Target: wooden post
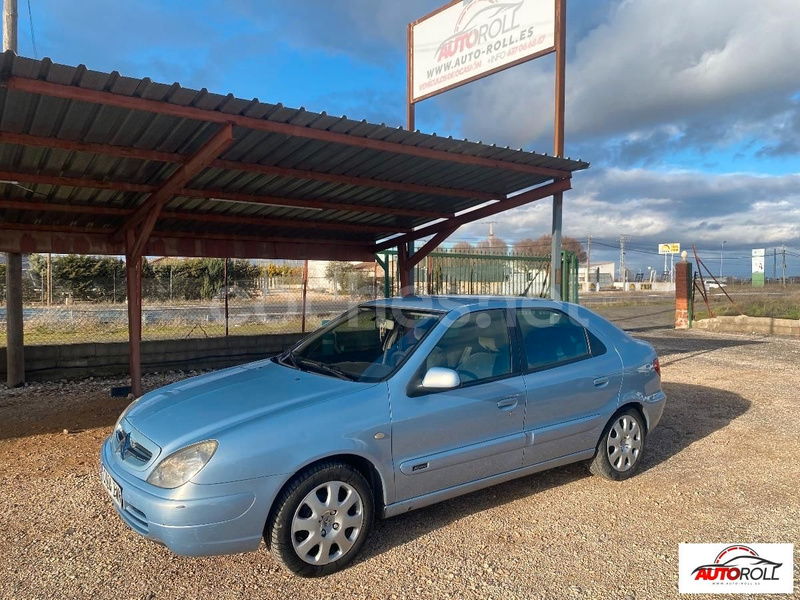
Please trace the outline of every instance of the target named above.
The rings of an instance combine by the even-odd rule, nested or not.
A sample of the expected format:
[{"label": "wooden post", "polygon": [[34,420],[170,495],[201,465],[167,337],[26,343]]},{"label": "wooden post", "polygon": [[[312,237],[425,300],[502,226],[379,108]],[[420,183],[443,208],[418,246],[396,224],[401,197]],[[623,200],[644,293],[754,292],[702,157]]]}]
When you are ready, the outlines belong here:
[{"label": "wooden post", "polygon": [[142,305],[142,289],[141,285],[142,269],[142,257],[134,254],[135,236],[132,229],[127,229],[126,234],[126,275],[127,305],[129,336],[129,363],[132,394],[136,397],[142,395],[141,368]]},{"label": "wooden post", "polygon": [[24,347],[24,328],[22,290],[22,255],[18,253],[8,253],[6,267],[6,292],[7,310],[6,317],[7,339],[7,387],[12,388],[24,384],[25,378]]},{"label": "wooden post", "polygon": [[306,259],[303,266],[302,281],[302,304],[301,327],[301,332],[304,333],[306,332],[306,315],[307,299],[308,277],[308,259]]},{"label": "wooden post", "polygon": [[228,296],[229,292],[228,273],[228,260],[226,257],[224,260],[223,276],[224,278],[224,305],[225,327],[225,337],[228,337],[229,333],[229,300]]},{"label": "wooden post", "polygon": [[[24,325],[22,293],[22,255],[18,253],[8,253],[6,263],[6,317],[7,339],[7,387],[15,387],[23,384],[25,379],[24,348]],[[17,30],[17,0],[3,0],[3,50],[18,53]]]}]

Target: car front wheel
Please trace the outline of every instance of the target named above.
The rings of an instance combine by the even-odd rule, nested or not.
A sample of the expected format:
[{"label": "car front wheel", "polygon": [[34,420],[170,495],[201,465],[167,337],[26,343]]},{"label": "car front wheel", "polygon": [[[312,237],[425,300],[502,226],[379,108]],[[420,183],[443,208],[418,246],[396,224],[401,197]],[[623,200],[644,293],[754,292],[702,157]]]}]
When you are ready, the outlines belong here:
[{"label": "car front wheel", "polygon": [[639,468],[644,447],[646,434],[641,414],[637,410],[630,408],[616,415],[607,425],[599,442],[595,456],[590,465],[590,471],[594,474],[615,481],[625,480],[632,476]]},{"label": "car front wheel", "polygon": [[310,467],[297,475],[279,497],[265,532],[273,555],[289,570],[301,576],[312,577],[327,575],[345,567],[353,560],[365,542],[372,524],[374,509],[373,495],[369,485],[361,473],[346,464],[338,462],[328,462]]}]

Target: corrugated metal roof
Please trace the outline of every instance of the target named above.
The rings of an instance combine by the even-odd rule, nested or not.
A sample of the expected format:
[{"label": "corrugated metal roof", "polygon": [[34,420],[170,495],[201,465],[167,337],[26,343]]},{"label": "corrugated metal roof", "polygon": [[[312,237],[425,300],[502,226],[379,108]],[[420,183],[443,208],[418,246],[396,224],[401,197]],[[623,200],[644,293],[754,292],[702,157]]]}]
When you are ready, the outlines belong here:
[{"label": "corrugated metal roof", "polygon": [[[0,76],[5,85],[0,86],[0,132],[47,139],[39,144],[0,142],[0,170],[20,185],[0,184],[1,199],[87,208],[81,213],[0,208],[0,222],[45,225],[55,227],[92,227],[111,232],[123,224],[128,213],[146,200],[150,192],[98,188],[128,183],[157,189],[178,167],[178,163],[111,155],[57,147],[79,142],[188,156],[200,149],[219,128],[218,123],[14,89],[9,81],[28,79],[158,102],[281,123],[360,138],[390,142],[397,147],[440,150],[454,157],[446,160],[234,126],[234,141],[213,164],[195,176],[186,187],[200,195],[175,195],[165,207],[157,228],[171,231],[241,235],[353,240],[369,242],[431,222],[430,213],[452,214],[486,202],[487,193],[498,198],[554,179],[550,176],[514,170],[507,165],[527,165],[571,173],[588,167],[587,163],[395,128],[251,100],[133,78],[53,63],[50,59],[34,60],[6,52],[0,56]],[[215,193],[330,202],[331,208],[314,209],[214,200]],[[461,191],[461,195],[393,189],[372,185],[319,180],[310,174],[329,174]],[[309,176],[252,172],[254,164],[308,172]],[[498,161],[496,166],[479,166],[457,162],[459,156],[472,156]],[[229,220],[213,223],[181,218],[179,213],[222,217]],[[400,209],[426,213],[421,215],[369,213],[367,209]],[[41,176],[71,178],[76,183],[42,184]],[[358,210],[336,206],[343,203],[365,208]],[[119,209],[117,215],[102,209]],[[267,226],[258,219],[277,223]]]}]

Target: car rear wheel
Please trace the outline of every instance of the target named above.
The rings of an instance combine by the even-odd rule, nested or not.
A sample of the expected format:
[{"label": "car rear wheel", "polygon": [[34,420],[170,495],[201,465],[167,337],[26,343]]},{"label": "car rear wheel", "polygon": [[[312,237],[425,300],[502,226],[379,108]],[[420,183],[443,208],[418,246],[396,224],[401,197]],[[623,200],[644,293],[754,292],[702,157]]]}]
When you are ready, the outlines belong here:
[{"label": "car rear wheel", "polygon": [[628,479],[638,471],[645,444],[646,431],[641,414],[633,408],[629,408],[615,415],[607,425],[599,442],[595,456],[590,465],[590,471],[594,474],[610,480],[617,481]]},{"label": "car rear wheel", "polygon": [[328,575],[345,567],[354,559],[365,542],[372,524],[374,509],[372,490],[363,476],[355,469],[342,462],[328,462],[310,467],[297,475],[278,498],[265,533],[272,553],[286,568],[299,575],[309,577]]}]

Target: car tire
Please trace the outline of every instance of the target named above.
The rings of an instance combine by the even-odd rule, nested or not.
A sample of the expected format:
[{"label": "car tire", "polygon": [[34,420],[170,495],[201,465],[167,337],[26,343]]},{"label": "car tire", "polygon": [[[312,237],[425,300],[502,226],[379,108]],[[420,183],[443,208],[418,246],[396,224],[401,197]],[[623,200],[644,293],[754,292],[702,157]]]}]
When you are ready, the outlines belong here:
[{"label": "car tire", "polygon": [[595,455],[589,465],[590,473],[614,481],[621,481],[632,477],[640,468],[645,445],[646,431],[643,418],[640,412],[633,408],[629,408],[616,414],[606,426],[598,444]]},{"label": "car tire", "polygon": [[265,537],[272,554],[291,572],[304,577],[318,577],[333,573],[346,567],[356,556],[364,545],[371,529],[374,513],[373,493],[368,482],[360,472],[343,462],[333,461],[311,466],[296,475],[278,497],[266,527]]}]

